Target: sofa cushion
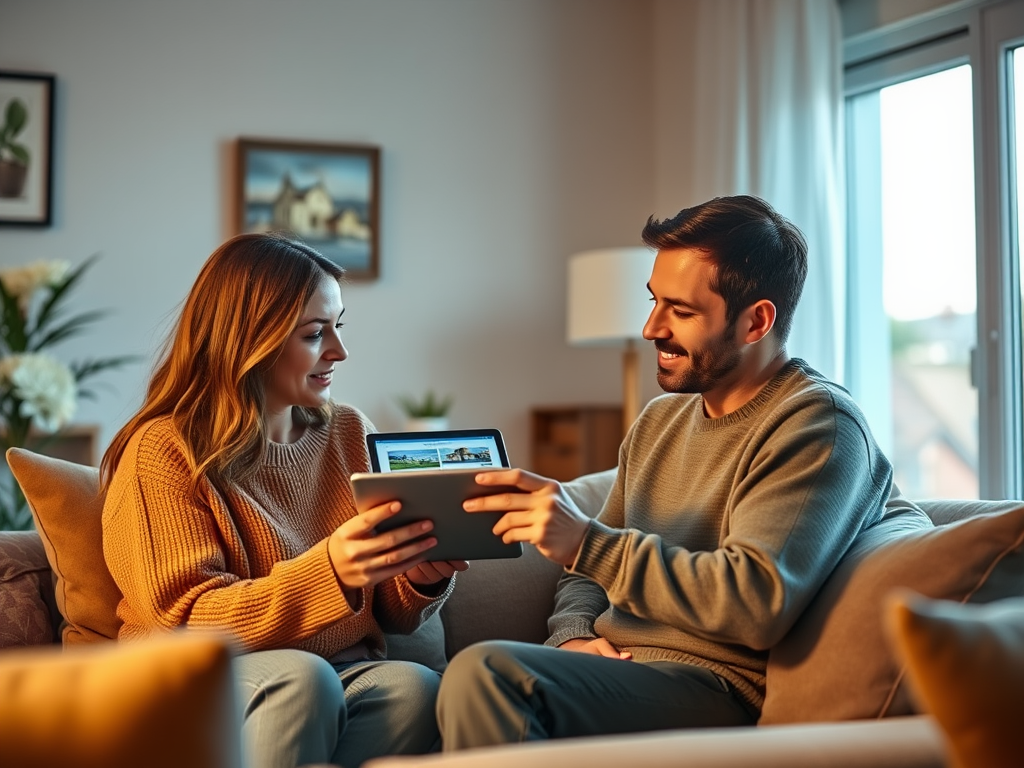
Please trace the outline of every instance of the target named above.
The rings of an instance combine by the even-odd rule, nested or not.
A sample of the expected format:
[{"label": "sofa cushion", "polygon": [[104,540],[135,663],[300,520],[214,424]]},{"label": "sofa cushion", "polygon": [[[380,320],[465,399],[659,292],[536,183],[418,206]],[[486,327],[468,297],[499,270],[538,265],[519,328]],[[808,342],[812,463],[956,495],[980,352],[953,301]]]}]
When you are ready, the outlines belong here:
[{"label": "sofa cushion", "polygon": [[[505,639],[540,643],[548,638],[547,620],[552,611],[555,588],[563,570],[561,566],[546,559],[533,546],[526,544],[521,558],[474,561],[468,570],[458,575],[455,589],[441,610],[448,658],[471,643],[491,639]],[[592,518],[599,513],[615,479],[616,470],[609,470],[584,476],[562,484],[564,490],[583,512]]]},{"label": "sofa cushion", "polygon": [[914,515],[895,515],[862,533],[787,636],[770,652],[761,724],[840,720],[909,714],[917,711],[902,683],[901,665],[886,641],[884,626],[884,598],[895,587],[905,587],[929,597],[965,602],[983,603],[1024,593],[1024,506],[1019,502],[972,503],[976,516],[936,528]]},{"label": "sofa cushion", "polygon": [[116,638],[120,623],[115,611],[122,596],[107,568],[103,557],[101,520],[103,499],[100,495],[97,469],[42,455],[20,448],[10,448],[7,452],[8,463],[27,500],[56,580],[57,605],[65,621],[62,633],[64,645],[74,645]]},{"label": "sofa cushion", "polygon": [[59,648],[9,650],[0,655],[0,754],[5,768],[25,768],[41,766],[75,766],[79,768],[133,768],[144,765],[153,768],[237,768],[240,764],[238,731],[229,650],[223,641],[209,634],[173,633],[137,642],[81,646],[63,651]]},{"label": "sofa cushion", "polygon": [[890,627],[895,645],[907,666],[908,678],[925,709],[933,715],[946,735],[956,766],[1019,766],[1022,761],[1021,714],[1024,710],[1024,597],[1001,600],[983,606],[963,605],[946,601],[934,601],[903,593],[895,596],[890,607]]},{"label": "sofa cushion", "polygon": [[941,731],[931,717],[917,716],[874,722],[817,723],[767,727],[752,726],[681,729],[653,732],[543,740],[418,757],[388,756],[365,762],[362,768],[568,768],[947,768],[948,762]]},{"label": "sofa cushion", "polygon": [[44,595],[53,593],[52,576],[41,540],[34,531],[0,532],[0,648],[53,643],[56,638],[55,627]]},{"label": "sofa cushion", "polygon": [[[443,673],[447,665],[445,646],[444,628],[439,613],[434,613],[428,620],[424,622],[411,634],[385,633],[386,652],[388,659],[417,662],[439,673]],[[458,575],[456,589],[458,586]]]}]

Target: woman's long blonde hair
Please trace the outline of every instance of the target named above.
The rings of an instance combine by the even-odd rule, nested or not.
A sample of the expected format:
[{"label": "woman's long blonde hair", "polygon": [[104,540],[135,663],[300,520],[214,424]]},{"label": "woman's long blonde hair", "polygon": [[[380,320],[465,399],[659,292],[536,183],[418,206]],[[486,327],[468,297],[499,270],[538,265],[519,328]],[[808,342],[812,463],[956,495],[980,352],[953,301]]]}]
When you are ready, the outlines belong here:
[{"label": "woman's long blonde hair", "polygon": [[[264,416],[266,374],[274,364],[311,296],[325,277],[342,280],[343,270],[308,246],[277,234],[242,234],[227,241],[208,258],[185,301],[179,320],[164,346],[159,363],[151,379],[143,406],[114,437],[101,462],[102,487],[105,492],[133,434],[152,418],[169,416],[183,441],[191,470],[191,492],[195,495],[204,477],[218,486],[243,479],[254,470],[267,444]],[[308,424],[325,423],[328,408],[295,408],[295,413]]]}]

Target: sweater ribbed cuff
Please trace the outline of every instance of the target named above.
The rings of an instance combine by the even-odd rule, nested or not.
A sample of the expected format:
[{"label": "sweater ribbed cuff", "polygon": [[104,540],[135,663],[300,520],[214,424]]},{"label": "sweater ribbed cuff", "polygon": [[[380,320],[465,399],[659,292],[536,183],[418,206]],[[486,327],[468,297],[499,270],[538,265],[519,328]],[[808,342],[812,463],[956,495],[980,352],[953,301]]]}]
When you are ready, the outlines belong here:
[{"label": "sweater ribbed cuff", "polygon": [[593,624],[585,618],[580,616],[570,616],[560,620],[552,635],[545,641],[545,645],[556,647],[570,640],[577,639],[593,639],[597,637],[593,629]]}]

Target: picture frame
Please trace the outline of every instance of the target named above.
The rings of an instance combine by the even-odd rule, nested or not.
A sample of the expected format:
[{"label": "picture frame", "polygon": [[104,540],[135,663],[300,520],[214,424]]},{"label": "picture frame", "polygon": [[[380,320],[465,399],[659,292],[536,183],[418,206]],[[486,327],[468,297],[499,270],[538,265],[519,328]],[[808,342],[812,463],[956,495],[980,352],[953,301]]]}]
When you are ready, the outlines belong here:
[{"label": "picture frame", "polygon": [[236,146],[235,222],[237,232],[279,231],[294,236],[346,270],[346,279],[356,281],[375,280],[379,275],[380,174],[380,147],[373,145],[285,141],[240,137]]},{"label": "picture frame", "polygon": [[48,227],[51,223],[53,164],[53,133],[55,76],[51,74],[0,70],[0,225],[36,227]]}]

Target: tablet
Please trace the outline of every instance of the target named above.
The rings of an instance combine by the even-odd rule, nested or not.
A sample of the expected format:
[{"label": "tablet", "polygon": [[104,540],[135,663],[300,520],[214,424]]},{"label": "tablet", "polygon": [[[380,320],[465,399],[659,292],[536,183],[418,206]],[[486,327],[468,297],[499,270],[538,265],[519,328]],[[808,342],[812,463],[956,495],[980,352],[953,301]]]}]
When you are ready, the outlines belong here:
[{"label": "tablet", "polygon": [[462,507],[463,501],[473,497],[508,492],[522,492],[512,486],[481,486],[474,480],[480,469],[443,469],[412,472],[372,473],[354,473],[351,478],[357,511],[362,512],[388,501],[397,500],[403,504],[400,512],[377,527],[378,532],[428,518],[434,522],[434,529],[426,535],[436,537],[438,544],[427,553],[430,560],[469,560],[519,557],[523,551],[521,543],[506,544],[491,531],[503,512],[466,512]]},{"label": "tablet", "polygon": [[414,432],[384,432],[367,434],[366,440],[372,471],[386,473],[495,467],[509,467],[508,457],[500,431],[492,428]]}]

